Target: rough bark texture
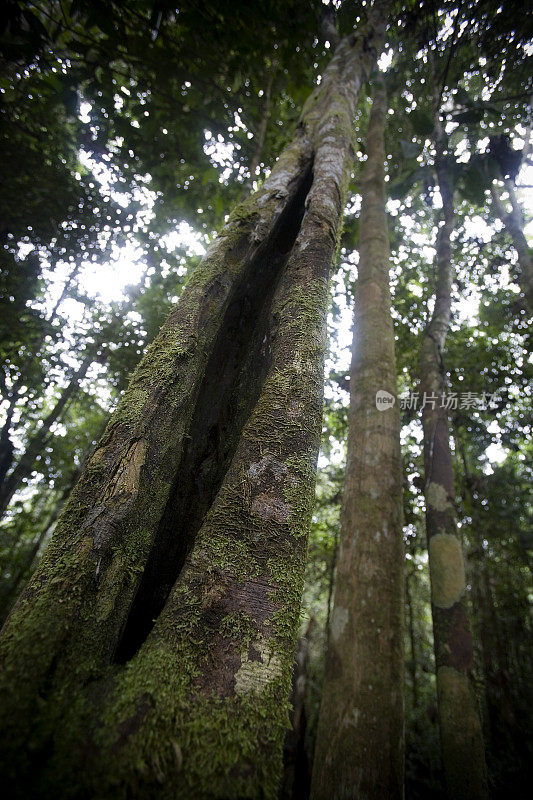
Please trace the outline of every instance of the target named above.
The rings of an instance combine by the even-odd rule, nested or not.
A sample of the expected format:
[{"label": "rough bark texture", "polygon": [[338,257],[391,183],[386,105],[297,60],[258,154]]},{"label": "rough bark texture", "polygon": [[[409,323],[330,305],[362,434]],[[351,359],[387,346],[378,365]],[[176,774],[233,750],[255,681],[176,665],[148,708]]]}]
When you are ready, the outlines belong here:
[{"label": "rough bark texture", "polygon": [[517,254],[519,267],[519,281],[527,303],[529,311],[533,313],[533,260],[532,253],[523,231],[524,223],[522,212],[515,191],[513,183],[510,179],[505,179],[504,183],[511,206],[511,211],[507,211],[501,199],[498,188],[493,185],[491,191],[494,208],[512,239]]},{"label": "rough bark texture", "polygon": [[473,646],[465,599],[466,582],[462,549],[457,530],[455,512],[454,480],[446,408],[441,401],[446,387],[442,356],[450,322],[453,273],[451,240],[454,224],[453,197],[446,166],[444,135],[437,110],[435,123],[436,171],[442,202],[442,221],[437,234],[437,281],[433,314],[423,336],[420,367],[420,391],[427,399],[422,412],[424,451],[426,530],[428,543],[439,719],[443,765],[449,800],[470,800],[487,797],[486,774],[482,731],[469,679],[473,658]]},{"label": "rough bark texture", "polygon": [[16,797],[54,797],[71,798],[273,798],[277,794],[306,550],[306,537],[312,505],[321,416],[327,287],[353,155],[352,130],[357,93],[375,59],[371,33],[344,39],[304,109],[294,138],[259,191],[239,205],[189,281],[178,304],[140,364],[100,444],[71,495],[42,563],[5,624],[0,642],[1,756],[5,787]]},{"label": "rough bark texture", "polygon": [[376,393],[382,391],[397,396],[393,325],[390,313],[389,263],[389,243],[385,202],[385,161],[384,130],[387,114],[386,91],[376,86],[367,137],[367,159],[361,180],[360,253],[355,305],[353,358],[350,381],[351,390],[346,474],[341,517],[341,531],[322,700],[318,726],[311,795],[314,800],[348,799],[389,800],[403,797],[404,726],[403,601],[404,590],[402,516],[402,492],[398,405],[381,410],[376,407]]}]

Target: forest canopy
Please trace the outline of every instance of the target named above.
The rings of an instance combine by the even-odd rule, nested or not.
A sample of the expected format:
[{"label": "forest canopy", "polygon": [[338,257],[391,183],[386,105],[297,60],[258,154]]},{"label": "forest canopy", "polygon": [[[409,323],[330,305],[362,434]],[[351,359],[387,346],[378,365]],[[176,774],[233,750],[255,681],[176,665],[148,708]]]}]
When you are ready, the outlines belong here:
[{"label": "forest canopy", "polygon": [[7,796],[15,798],[340,798],[526,798],[532,781],[531,502],[531,412],[533,24],[522,3],[467,0],[408,2],[329,0],[169,2],[165,0],[8,0],[0,20],[0,609],[0,763]]}]

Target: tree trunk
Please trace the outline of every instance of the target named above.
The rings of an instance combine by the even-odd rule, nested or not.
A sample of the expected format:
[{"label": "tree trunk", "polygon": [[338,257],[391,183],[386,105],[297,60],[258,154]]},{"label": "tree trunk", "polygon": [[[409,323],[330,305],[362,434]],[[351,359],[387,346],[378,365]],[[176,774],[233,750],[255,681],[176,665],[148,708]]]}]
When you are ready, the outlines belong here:
[{"label": "tree trunk", "polygon": [[[20,372],[9,393],[9,402],[3,427],[0,436],[0,498],[1,496],[1,488],[8,472],[12,469],[14,458],[14,449],[11,439],[11,423],[16,406],[20,399],[20,390],[26,379],[25,369],[30,365],[24,361]],[[66,281],[59,297],[46,321],[48,326],[52,325],[56,318],[59,307],[67,296],[70,288],[79,271],[81,264],[76,264]],[[33,356],[38,359],[42,341]],[[0,518],[6,509],[2,510],[0,504]]]},{"label": "tree trunk", "polygon": [[415,572],[410,575],[406,573],[405,584],[405,593],[407,608],[408,629],[410,650],[409,669],[411,679],[412,699],[412,703],[413,709],[417,709],[419,704],[418,678],[417,665],[416,639],[414,625],[414,611],[412,598],[410,588],[410,582]]},{"label": "tree trunk", "polygon": [[373,31],[343,39],[317,88],[306,103],[294,137],[260,190],[238,207],[190,279],[176,307],[141,362],[101,442],[72,493],[39,568],[8,618],[0,642],[3,668],[0,689],[4,783],[16,797],[56,797],[58,785],[64,798],[147,798],[275,798],[280,778],[282,745],[288,717],[288,700],[320,434],[328,278],[353,157],[352,125],[358,91],[375,60]]},{"label": "tree trunk", "polygon": [[519,271],[519,282],[530,312],[533,312],[533,259],[532,254],[523,231],[524,223],[522,212],[515,192],[513,182],[509,179],[504,179],[505,188],[508,194],[511,207],[511,212],[507,211],[501,199],[499,191],[495,184],[491,188],[491,192],[494,208],[512,239],[518,257]]},{"label": "tree trunk", "polygon": [[272,61],[267,71],[265,87],[260,121],[254,136],[254,148],[252,158],[250,164],[248,177],[245,183],[241,198],[242,200],[249,195],[253,188],[253,183],[256,178],[259,165],[263,150],[270,113],[272,85],[274,76],[276,69],[276,62]]},{"label": "tree trunk", "polygon": [[[90,367],[96,358],[99,348],[106,344],[106,333],[112,328],[113,320],[109,326],[104,327],[97,340],[87,347],[81,364],[68,383],[63,389],[49,414],[45,417],[40,426],[27,443],[25,451],[19,456],[15,466],[7,477],[0,470],[0,518],[4,515],[14,494],[21,488],[25,481],[30,476],[48,438],[52,426],[61,416],[65,408],[77,393],[81,382],[85,377]],[[144,287],[150,263],[145,270],[138,285],[129,298],[113,316],[115,321],[119,320],[131,310]],[[20,399],[18,392],[24,377],[19,377],[14,385],[13,405]],[[52,321],[67,291],[67,284],[53,311],[49,321]],[[2,436],[6,430],[7,440],[11,446],[9,432],[12,414],[8,415]],[[14,460],[12,448],[9,466],[11,468]],[[69,283],[75,274],[75,270],[69,279]]]},{"label": "tree trunk", "polygon": [[67,404],[77,391],[80,383],[86,375],[89,368],[95,359],[92,347],[78,369],[69,382],[63,389],[50,413],[45,417],[35,434],[31,437],[25,450],[20,456],[16,465],[9,475],[7,475],[0,486],[0,518],[4,515],[14,494],[21,488],[27,478],[31,475],[36,461],[42,451],[50,432],[51,427],[59,418]]},{"label": "tree trunk", "polygon": [[423,336],[420,366],[420,394],[426,397],[422,414],[424,453],[426,529],[428,543],[441,750],[449,800],[470,800],[487,797],[486,774],[482,733],[479,719],[469,681],[473,658],[472,640],[465,599],[466,582],[462,549],[457,530],[455,512],[454,479],[445,404],[441,402],[446,386],[442,356],[450,322],[453,273],[451,250],[451,236],[454,225],[453,197],[446,166],[445,141],[437,107],[435,114],[435,163],[442,204],[442,223],[437,234],[437,281],[433,314]]},{"label": "tree trunk", "polygon": [[386,91],[376,85],[367,137],[367,159],[361,180],[360,253],[354,323],[354,341],[350,383],[350,408],[346,475],[341,517],[341,532],[323,692],[318,726],[311,795],[314,800],[341,798],[367,798],[389,800],[403,797],[404,724],[403,601],[404,593],[402,515],[402,487],[398,405],[379,407],[377,398],[388,393],[394,402],[397,392],[393,326],[390,312],[389,243],[385,202],[385,160],[384,131],[387,114]]}]

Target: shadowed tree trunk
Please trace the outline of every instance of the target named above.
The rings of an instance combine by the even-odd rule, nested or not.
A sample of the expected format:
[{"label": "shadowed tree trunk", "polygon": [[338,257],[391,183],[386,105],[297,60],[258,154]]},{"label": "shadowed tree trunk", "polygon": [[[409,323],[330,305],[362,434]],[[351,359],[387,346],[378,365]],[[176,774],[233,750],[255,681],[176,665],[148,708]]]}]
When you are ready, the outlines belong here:
[{"label": "shadowed tree trunk", "polygon": [[383,395],[393,402],[397,392],[393,326],[390,311],[389,266],[389,243],[385,202],[385,158],[384,131],[387,114],[386,91],[376,84],[367,138],[367,159],[361,179],[360,254],[355,303],[353,356],[350,381],[350,402],[347,465],[341,517],[341,531],[322,701],[318,726],[311,794],[313,800],[365,798],[389,800],[403,797],[404,726],[403,603],[404,588],[402,518],[402,491],[398,404],[379,406],[377,398]]},{"label": "shadowed tree trunk", "polygon": [[445,138],[436,101],[435,106],[435,164],[442,205],[442,221],[437,233],[436,254],[437,281],[433,314],[423,336],[420,365],[420,394],[426,398],[422,414],[424,453],[426,528],[428,544],[441,750],[449,800],[470,800],[487,797],[486,774],[482,731],[469,679],[473,658],[472,638],[467,614],[465,597],[466,585],[463,555],[456,524],[454,482],[446,406],[442,401],[446,388],[443,353],[450,322],[453,273],[451,250],[451,238],[455,218],[452,191],[446,165]]},{"label": "shadowed tree trunk", "polygon": [[416,639],[414,625],[414,611],[412,598],[411,594],[410,583],[413,578],[414,572],[410,574],[406,574],[405,583],[405,595],[407,607],[407,615],[410,653],[409,664],[409,670],[411,679],[412,699],[412,704],[414,709],[418,708],[419,702],[418,679],[417,660]]},{"label": "shadowed tree trunk", "polygon": [[64,798],[148,798],[275,798],[278,790],[290,684],[320,432],[328,277],[353,158],[352,129],[357,93],[376,60],[372,28],[342,40],[319,86],[307,101],[293,139],[258,192],[239,205],[189,281],[175,309],[140,364],[97,449],[75,487],[40,566],[8,618],[0,642],[1,754],[5,784],[14,796]]}]

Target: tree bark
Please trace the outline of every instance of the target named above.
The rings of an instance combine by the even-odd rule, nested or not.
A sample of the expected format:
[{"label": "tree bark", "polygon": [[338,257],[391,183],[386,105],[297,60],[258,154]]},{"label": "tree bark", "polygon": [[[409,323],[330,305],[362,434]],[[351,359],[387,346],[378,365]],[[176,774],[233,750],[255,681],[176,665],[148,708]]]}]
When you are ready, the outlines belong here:
[{"label": "tree bark", "polygon": [[422,413],[424,456],[426,520],[430,574],[439,720],[443,767],[450,800],[470,800],[487,797],[486,773],[482,732],[477,710],[469,682],[473,659],[472,639],[465,598],[466,585],[463,555],[456,524],[454,482],[446,407],[442,402],[446,386],[442,356],[450,323],[453,274],[451,242],[455,216],[452,191],[446,165],[445,138],[440,120],[439,107],[435,106],[435,165],[442,202],[442,223],[438,230],[436,263],[437,281],[433,314],[423,336],[420,365],[420,394],[426,397]]},{"label": "tree bark", "polygon": [[344,39],[304,109],[294,137],[259,191],[238,206],[186,286],[181,299],[142,360],[100,444],[71,495],[38,570],[8,618],[0,640],[1,756],[5,784],[15,797],[57,797],[74,798],[113,797],[275,798],[278,789],[290,683],[320,434],[328,279],[353,158],[352,125],[358,92],[376,59],[373,30]]},{"label": "tree bark", "polygon": [[350,381],[350,403],[346,474],[341,517],[341,532],[323,692],[318,726],[311,796],[313,800],[367,798],[389,800],[403,797],[404,726],[403,601],[404,593],[400,432],[399,405],[378,407],[377,399],[383,391],[395,400],[397,393],[393,327],[390,310],[389,265],[390,252],[385,201],[385,157],[384,132],[387,115],[386,91],[378,84],[375,88],[367,138],[367,159],[361,181],[362,199],[358,277],[355,306],[353,356]]}]

